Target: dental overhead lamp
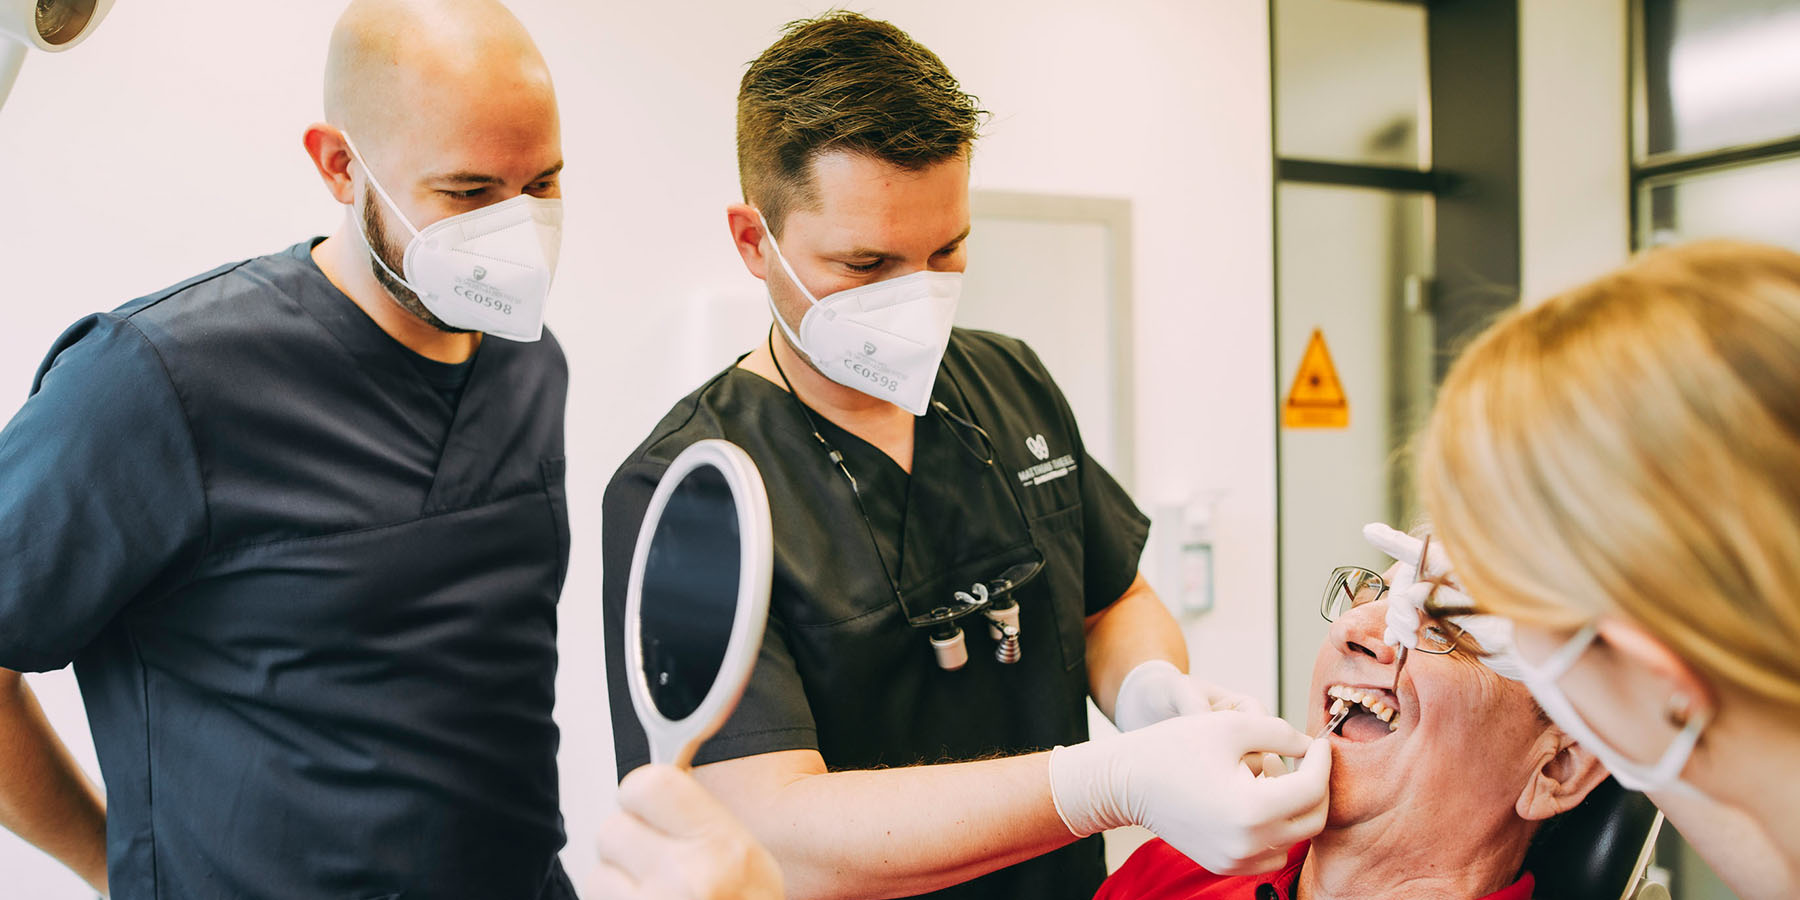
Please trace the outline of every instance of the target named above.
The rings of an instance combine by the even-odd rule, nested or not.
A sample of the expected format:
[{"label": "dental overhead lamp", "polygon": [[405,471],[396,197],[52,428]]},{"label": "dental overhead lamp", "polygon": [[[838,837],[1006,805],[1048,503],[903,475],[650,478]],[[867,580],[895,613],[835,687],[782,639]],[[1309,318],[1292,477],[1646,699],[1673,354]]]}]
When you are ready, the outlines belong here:
[{"label": "dental overhead lamp", "polygon": [[95,30],[112,5],[114,0],[0,0],[0,106],[4,103],[30,48],[49,52],[65,51],[79,43]]}]

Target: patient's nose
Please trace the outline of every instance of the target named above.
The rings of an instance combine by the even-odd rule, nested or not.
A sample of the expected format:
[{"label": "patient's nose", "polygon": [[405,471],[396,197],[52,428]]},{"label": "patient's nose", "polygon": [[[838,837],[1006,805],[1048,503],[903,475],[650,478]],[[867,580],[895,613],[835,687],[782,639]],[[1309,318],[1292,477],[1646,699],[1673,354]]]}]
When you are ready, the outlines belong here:
[{"label": "patient's nose", "polygon": [[1354,607],[1331,625],[1330,640],[1345,654],[1362,654],[1383,665],[1396,663],[1396,650],[1382,639],[1385,632],[1385,619],[1388,605],[1386,599]]}]

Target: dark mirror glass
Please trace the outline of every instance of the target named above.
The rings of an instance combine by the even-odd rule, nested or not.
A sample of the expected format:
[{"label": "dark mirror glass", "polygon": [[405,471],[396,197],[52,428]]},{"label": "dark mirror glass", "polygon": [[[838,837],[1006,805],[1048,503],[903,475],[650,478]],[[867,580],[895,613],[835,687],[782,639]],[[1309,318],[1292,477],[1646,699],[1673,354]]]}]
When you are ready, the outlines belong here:
[{"label": "dark mirror glass", "polygon": [[721,471],[705,464],[691,471],[673,491],[651,536],[641,587],[641,651],[649,692],[660,714],[671,720],[685,719],[701,704],[719,673],[732,631],[740,579],[741,548],[739,526],[733,494]]}]

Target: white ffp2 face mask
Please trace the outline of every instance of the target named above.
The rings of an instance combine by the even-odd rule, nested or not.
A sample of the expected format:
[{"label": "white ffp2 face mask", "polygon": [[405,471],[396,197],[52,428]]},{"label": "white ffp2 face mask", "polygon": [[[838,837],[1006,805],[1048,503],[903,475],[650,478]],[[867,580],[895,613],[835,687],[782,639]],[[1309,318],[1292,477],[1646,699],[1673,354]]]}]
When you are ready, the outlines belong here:
[{"label": "white ffp2 face mask", "polygon": [[415,228],[380,184],[346,134],[346,145],[364,168],[375,191],[413,236],[402,257],[403,277],[392,270],[372,246],[369,251],[378,265],[414,293],[431,314],[452,328],[476,331],[515,341],[529,342],[541,339],[545,306],[559,257],[563,214],[562,201],[521,195],[476,210],[442,219],[422,229]]},{"label": "white ffp2 face mask", "polygon": [[1557,682],[1597,638],[1597,627],[1590,622],[1566,642],[1541,665],[1530,663],[1518,657],[1516,647],[1510,650],[1510,675],[1525,684],[1548,716],[1571,738],[1595,755],[1624,788],[1640,791],[1677,791],[1696,794],[1695,789],[1680,777],[1707,723],[1705,716],[1695,715],[1688,720],[1658,760],[1651,764],[1638,763],[1627,758],[1598,735],[1575,708]]},{"label": "white ffp2 face mask", "polygon": [[765,221],[764,230],[783,270],[811,304],[800,324],[798,336],[787,325],[770,295],[770,311],[788,339],[824,375],[835,382],[896,405],[917,416],[926,413],[937,373],[949,340],[964,278],[961,273],[921,271],[815,298],[793,270]]}]

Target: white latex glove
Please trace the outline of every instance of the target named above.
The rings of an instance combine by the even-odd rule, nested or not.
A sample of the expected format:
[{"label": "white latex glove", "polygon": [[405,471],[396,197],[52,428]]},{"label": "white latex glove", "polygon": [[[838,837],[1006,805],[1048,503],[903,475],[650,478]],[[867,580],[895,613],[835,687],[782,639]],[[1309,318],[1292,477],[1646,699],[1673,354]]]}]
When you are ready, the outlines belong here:
[{"label": "white latex glove", "polygon": [[[1113,722],[1123,731],[1131,731],[1173,717],[1230,709],[1261,716],[1269,715],[1267,709],[1252,697],[1232,691],[1182,672],[1168,660],[1149,660],[1133,668],[1122,682],[1115,699]],[[1253,754],[1242,760],[1254,774],[1287,772],[1279,756],[1268,754]]]},{"label": "white latex glove", "polygon": [[[1427,598],[1434,598],[1437,605],[1450,608],[1474,608],[1474,601],[1460,589],[1450,558],[1440,542],[1434,542],[1429,551],[1424,574],[1449,584],[1415,583],[1414,574],[1417,568],[1423,541],[1383,524],[1373,523],[1364,526],[1363,535],[1370,544],[1403,565],[1390,584],[1384,642],[1416,649],[1418,632]],[[1484,614],[1445,616],[1474,637],[1486,654],[1481,660],[1499,675],[1520,681],[1521,672],[1513,663],[1512,622],[1502,617]]]},{"label": "white latex glove", "polygon": [[1157,659],[1144,662],[1133,668],[1122,681],[1115,700],[1113,722],[1123,731],[1132,731],[1172,717],[1231,709],[1267,716],[1267,711],[1258,701],[1246,695],[1236,693],[1182,672],[1170,661]]},{"label": "white latex glove", "polygon": [[633,771],[619,784],[620,812],[602,823],[598,842],[600,865],[588,894],[619,900],[781,900],[784,891],[779,868],[771,856],[728,811],[685,771],[666,765],[648,765]]},{"label": "white latex glove", "polygon": [[[1321,831],[1326,818],[1331,754],[1326,740],[1313,741],[1278,718],[1227,710],[1199,716],[1177,716],[1119,736],[1054,749],[1049,764],[1053,800],[1064,822],[1078,838],[1134,823],[1150,830],[1202,866],[1217,874],[1242,875],[1272,871],[1285,863],[1288,847]],[[1240,762],[1244,756],[1265,753],[1305,757],[1297,773],[1260,779]]]}]

